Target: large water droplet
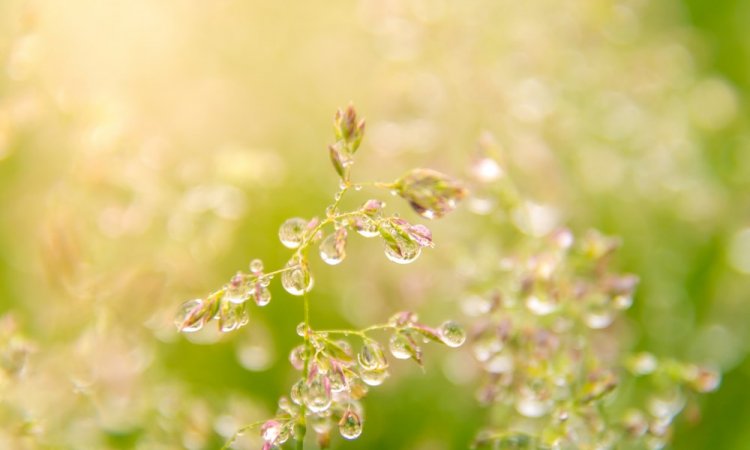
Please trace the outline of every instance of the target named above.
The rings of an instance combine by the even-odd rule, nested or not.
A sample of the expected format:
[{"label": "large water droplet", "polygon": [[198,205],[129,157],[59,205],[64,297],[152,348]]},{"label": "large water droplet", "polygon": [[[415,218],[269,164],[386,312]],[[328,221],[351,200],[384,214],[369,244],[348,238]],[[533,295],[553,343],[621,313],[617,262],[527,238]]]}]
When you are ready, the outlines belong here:
[{"label": "large water droplet", "polygon": [[306,350],[305,345],[299,345],[291,350],[289,358],[291,365],[297,370],[303,370],[304,366],[304,363],[306,359]]},{"label": "large water droplet", "polygon": [[354,218],[353,225],[356,231],[362,236],[366,238],[370,238],[378,236],[379,234],[377,222],[370,217],[363,215]]},{"label": "large water droplet", "polygon": [[233,303],[244,303],[250,296],[250,290],[249,290],[244,276],[238,272],[230,281],[226,286],[225,289],[224,299]]},{"label": "large water droplet", "polygon": [[298,405],[302,405],[303,401],[304,391],[307,390],[303,379],[299,379],[290,389],[290,397],[293,402]]},{"label": "large water droplet", "polygon": [[388,366],[382,347],[376,341],[368,340],[363,347],[357,357],[359,364],[364,370],[368,371],[371,370],[384,369]]},{"label": "large water droplet", "polygon": [[389,341],[389,349],[391,353],[395,358],[405,360],[411,358],[412,354],[411,350],[412,346],[408,339],[400,333],[394,333],[391,337]]},{"label": "large water droplet", "polygon": [[261,307],[265,306],[269,304],[271,300],[271,293],[267,286],[263,286],[260,282],[256,282],[254,287],[252,296],[256,304]]},{"label": "large water droplet", "polygon": [[203,300],[199,299],[195,299],[183,303],[180,307],[176,316],[174,322],[179,331],[184,332],[195,332],[200,330],[203,326],[205,320],[201,313],[203,312],[204,306]]},{"label": "large water droplet", "polygon": [[306,263],[295,258],[293,258],[287,263],[286,268],[287,270],[281,274],[281,282],[284,289],[289,293],[296,296],[300,296],[312,289],[314,282],[313,278]]},{"label": "large water droplet", "polygon": [[349,440],[355,439],[361,435],[362,431],[362,421],[359,415],[348,409],[342,416],[341,420],[339,422],[339,430],[342,437]]},{"label": "large water droplet", "polygon": [[303,241],[308,222],[301,218],[292,218],[285,221],[281,226],[279,230],[279,238],[281,242],[285,247],[293,249],[299,247],[302,242]]},{"label": "large water droplet", "polygon": [[466,334],[462,327],[457,323],[453,321],[446,321],[439,327],[439,331],[441,339],[447,346],[455,348],[460,346],[466,341]]},{"label": "large water droplet", "polygon": [[360,377],[363,382],[370,386],[377,386],[382,384],[389,375],[388,371],[385,369],[376,369],[372,370],[360,370]]},{"label": "large water droplet", "polygon": [[321,259],[329,265],[336,265],[342,262],[346,255],[345,249],[347,233],[345,228],[341,228],[334,233],[326,237],[321,243],[319,249]]},{"label": "large water droplet", "polygon": [[306,388],[303,395],[303,400],[306,406],[311,412],[318,413],[326,410],[331,406],[332,400],[332,394],[330,386],[330,381],[326,375],[318,374],[306,383]]},{"label": "large water droplet", "polygon": [[264,267],[262,260],[258,259],[254,259],[250,262],[249,267],[249,269],[252,274],[257,276],[263,273]]},{"label": "large water droplet", "polygon": [[421,247],[415,242],[400,237],[399,236],[395,242],[385,242],[385,246],[384,251],[387,258],[391,261],[400,264],[408,264],[416,260],[421,255]]},{"label": "large water droplet", "polygon": [[246,325],[249,319],[247,313],[244,303],[240,304],[226,302],[222,304],[219,317],[219,327],[222,332],[229,332]]},{"label": "large water droplet", "polygon": [[335,365],[330,372],[329,375],[331,391],[335,393],[342,392],[346,391],[348,388],[348,384],[346,376],[343,369],[339,366]]}]

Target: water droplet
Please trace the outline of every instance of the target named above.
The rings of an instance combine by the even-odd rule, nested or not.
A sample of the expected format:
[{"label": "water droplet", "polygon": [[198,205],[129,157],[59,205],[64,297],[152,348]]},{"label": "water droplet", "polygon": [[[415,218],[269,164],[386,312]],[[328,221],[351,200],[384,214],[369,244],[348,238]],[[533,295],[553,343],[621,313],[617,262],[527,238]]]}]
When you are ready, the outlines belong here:
[{"label": "water droplet", "polygon": [[250,293],[245,278],[239,271],[225,287],[224,299],[233,303],[243,303],[249,299]]},{"label": "water droplet", "polygon": [[219,327],[222,332],[229,332],[246,325],[249,319],[247,313],[244,303],[240,304],[228,302],[223,302],[219,314]]},{"label": "water droplet", "polygon": [[388,365],[382,348],[378,342],[368,339],[357,357],[359,364],[365,371],[381,369],[385,369]]},{"label": "water droplet", "polygon": [[308,222],[301,218],[292,218],[285,221],[281,226],[279,230],[279,238],[281,242],[285,247],[293,249],[299,247],[302,242],[303,241]]},{"label": "water droplet", "polygon": [[382,384],[389,375],[388,371],[385,369],[376,369],[372,370],[360,370],[360,377],[363,382],[370,386],[377,386]]},{"label": "water droplet", "polygon": [[343,369],[337,364],[335,364],[329,374],[330,383],[331,391],[335,393],[343,392],[348,389],[348,384],[346,376]]},{"label": "water droplet", "polygon": [[275,420],[269,420],[262,425],[260,430],[261,436],[264,441],[274,443],[277,439],[281,433],[282,425],[281,423]]},{"label": "water droplet", "polygon": [[558,305],[550,298],[544,295],[544,297],[532,294],[527,297],[525,302],[526,306],[533,314],[541,316],[550,314],[554,312],[558,309]]},{"label": "water droplet", "polygon": [[460,346],[466,341],[466,334],[462,327],[457,323],[453,321],[446,321],[439,327],[439,331],[441,339],[447,346],[455,348]]},{"label": "water droplet", "polygon": [[263,273],[264,267],[262,260],[258,259],[254,259],[250,262],[249,267],[249,269],[252,274],[257,276]]},{"label": "water droplet", "polygon": [[412,346],[408,339],[400,333],[394,333],[391,337],[389,341],[389,349],[391,353],[395,358],[405,360],[411,358],[412,354],[411,350]]},{"label": "water droplet", "polygon": [[306,406],[311,412],[318,413],[326,410],[331,406],[332,400],[332,394],[330,386],[330,382],[327,376],[322,374],[318,373],[309,380],[303,395],[303,400]]},{"label": "water droplet", "polygon": [[184,332],[195,332],[200,330],[203,326],[205,319],[203,316],[205,311],[203,299],[195,299],[183,303],[180,307],[176,316],[174,322],[179,331]]},{"label": "water droplet", "polygon": [[359,415],[348,409],[342,416],[339,422],[339,430],[342,437],[349,440],[355,439],[361,435],[362,431],[362,421]]},{"label": "water droplet", "polygon": [[326,237],[321,243],[319,248],[321,259],[329,265],[336,265],[342,262],[346,255],[345,250],[347,233],[345,228],[339,228],[336,232]]},{"label": "water droplet", "polygon": [[306,334],[307,328],[307,326],[305,322],[301,322],[296,326],[295,330],[297,335],[303,338]]},{"label": "water droplet", "polygon": [[379,234],[377,222],[371,218],[365,215],[361,215],[353,218],[353,226],[356,231],[362,236],[366,238],[370,238],[378,236]]},{"label": "water droplet", "polygon": [[384,251],[387,258],[391,261],[400,264],[407,264],[416,260],[421,255],[421,247],[416,242],[407,240],[401,237],[396,237],[396,242],[390,242],[386,241]]},{"label": "water droplet", "polygon": [[304,380],[300,379],[290,388],[290,397],[293,402],[298,405],[302,405],[303,401],[303,395],[306,388],[305,385]]},{"label": "water droplet", "polygon": [[281,282],[284,289],[292,295],[300,296],[312,289],[314,282],[313,278],[306,263],[295,258],[293,258],[287,263],[286,268],[287,270],[281,274]]},{"label": "water droplet", "polygon": [[263,286],[260,282],[256,282],[253,292],[252,296],[257,306],[261,307],[265,306],[269,304],[271,300],[271,293],[267,286]]},{"label": "water droplet", "polygon": [[289,357],[290,362],[293,367],[297,370],[303,370],[304,366],[304,363],[306,359],[306,350],[304,345],[299,345],[291,350]]},{"label": "water droplet", "polygon": [[327,411],[326,413],[309,415],[307,418],[308,424],[315,432],[319,434],[324,433],[328,433],[332,426],[330,415]]}]

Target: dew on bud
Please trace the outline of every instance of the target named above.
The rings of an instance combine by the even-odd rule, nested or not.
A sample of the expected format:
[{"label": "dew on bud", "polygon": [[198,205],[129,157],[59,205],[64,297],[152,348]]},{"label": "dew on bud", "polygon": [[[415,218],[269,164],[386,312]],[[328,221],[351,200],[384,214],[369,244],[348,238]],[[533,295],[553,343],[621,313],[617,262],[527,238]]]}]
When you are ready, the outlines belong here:
[{"label": "dew on bud", "polygon": [[400,239],[395,242],[385,242],[385,246],[384,251],[387,258],[391,261],[400,264],[408,264],[416,260],[421,255],[421,247],[415,242],[404,239]]},{"label": "dew on bud", "polygon": [[353,227],[357,233],[366,238],[370,238],[378,236],[379,234],[377,222],[371,218],[364,215],[358,216],[353,219]]},{"label": "dew on bud", "polygon": [[439,218],[453,211],[456,207],[458,202],[466,196],[467,190],[456,180],[442,173],[429,169],[413,169],[396,182],[396,194],[408,201],[413,210],[426,219],[434,219]]},{"label": "dew on bud", "polygon": [[336,265],[342,262],[346,255],[345,250],[347,234],[346,228],[341,227],[332,234],[326,237],[321,243],[319,248],[321,259],[329,265]]},{"label": "dew on bud", "polygon": [[222,332],[230,332],[247,324],[249,319],[247,313],[246,308],[244,303],[240,304],[228,302],[223,302],[220,309],[219,318],[219,327]]},{"label": "dew on bud", "polygon": [[230,281],[226,286],[225,289],[224,299],[233,303],[243,303],[248,300],[250,293],[247,287],[244,276],[239,271]]},{"label": "dew on bud", "polygon": [[388,321],[389,326],[394,327],[407,327],[415,324],[418,320],[418,315],[410,311],[403,311],[395,314],[390,317]]},{"label": "dew on bud", "polygon": [[448,346],[455,348],[460,346],[466,341],[466,334],[462,327],[457,323],[453,321],[446,321],[438,329],[442,342]]},{"label": "dew on bud", "polygon": [[282,244],[286,247],[292,249],[298,248],[302,244],[307,227],[308,222],[301,218],[292,218],[285,221],[281,226],[279,230],[279,238]]},{"label": "dew on bud", "polygon": [[362,381],[366,384],[370,386],[378,386],[382,384],[388,376],[389,374],[386,369],[374,369],[372,370],[360,370],[360,377]]},{"label": "dew on bud", "polygon": [[284,289],[291,295],[300,296],[312,289],[314,282],[313,278],[306,263],[298,258],[292,258],[287,264],[285,268],[286,269],[281,275],[281,282]]},{"label": "dew on bud", "polygon": [[262,260],[258,259],[254,259],[250,262],[249,267],[249,269],[252,274],[256,276],[258,276],[263,273],[264,267]]},{"label": "dew on bud", "polygon": [[362,431],[362,421],[359,415],[349,409],[342,415],[342,416],[339,422],[339,431],[342,437],[349,440],[355,439],[361,435]]},{"label": "dew on bud", "polygon": [[319,373],[317,373],[307,382],[302,398],[306,407],[312,412],[319,413],[327,410],[332,405],[332,394],[329,380],[327,376]]},{"label": "dew on bud", "polygon": [[260,433],[263,440],[267,442],[273,443],[277,442],[277,440],[282,432],[282,424],[275,420],[268,420],[261,426]]},{"label": "dew on bud", "polygon": [[378,342],[368,339],[363,347],[357,357],[359,365],[366,371],[385,369],[388,365],[382,348]]},{"label": "dew on bud", "polygon": [[409,341],[403,334],[397,332],[392,335],[389,341],[389,349],[394,358],[403,360],[410,359],[414,353],[412,344]]},{"label": "dew on bud", "polygon": [[206,311],[206,306],[203,300],[199,299],[195,299],[183,303],[180,307],[178,312],[176,315],[174,322],[179,331],[184,332],[195,332],[200,330],[203,326],[206,319],[205,315]]},{"label": "dew on bud", "polygon": [[348,382],[345,374],[343,369],[339,365],[334,363],[332,369],[329,374],[330,386],[332,392],[337,393],[346,391],[348,388]]}]

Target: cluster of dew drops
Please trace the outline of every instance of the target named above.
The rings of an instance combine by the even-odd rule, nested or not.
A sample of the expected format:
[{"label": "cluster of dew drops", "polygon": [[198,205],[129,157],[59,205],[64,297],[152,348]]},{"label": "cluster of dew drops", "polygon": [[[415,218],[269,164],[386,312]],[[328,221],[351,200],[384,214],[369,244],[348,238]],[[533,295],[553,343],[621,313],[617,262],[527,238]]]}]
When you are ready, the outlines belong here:
[{"label": "cluster of dew drops", "polygon": [[[289,360],[293,368],[304,373],[291,388],[289,396],[282,397],[279,402],[279,409],[275,418],[267,421],[261,426],[261,436],[265,443],[263,449],[270,449],[279,446],[295,435],[295,426],[305,414],[305,423],[317,433],[319,440],[327,441],[330,437],[329,433],[335,425],[343,438],[351,440],[361,436],[363,424],[363,409],[360,401],[372,387],[381,385],[389,376],[385,347],[376,340],[360,332],[353,332],[362,342],[360,351],[355,354],[352,345],[345,339],[334,339],[326,332],[312,331],[302,322],[297,329],[298,335],[308,337],[310,345],[301,344],[290,351]],[[387,349],[393,357],[401,360],[412,359],[421,364],[422,351],[420,346],[429,342],[437,342],[450,347],[459,347],[466,341],[466,333],[456,322],[446,321],[437,328],[432,328],[418,322],[416,314],[409,312],[401,312],[394,315],[382,329],[392,330]]]}]

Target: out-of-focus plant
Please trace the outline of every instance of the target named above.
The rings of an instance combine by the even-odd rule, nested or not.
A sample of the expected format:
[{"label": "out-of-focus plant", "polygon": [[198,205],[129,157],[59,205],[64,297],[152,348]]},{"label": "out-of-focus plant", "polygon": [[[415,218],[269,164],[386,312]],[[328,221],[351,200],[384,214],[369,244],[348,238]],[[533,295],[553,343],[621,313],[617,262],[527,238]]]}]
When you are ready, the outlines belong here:
[{"label": "out-of-focus plant", "polygon": [[[290,364],[302,374],[292,388],[288,397],[281,397],[276,418],[245,427],[240,432],[259,426],[264,450],[280,447],[292,437],[302,449],[308,428],[314,429],[320,448],[328,448],[334,423],[344,439],[356,439],[362,433],[363,413],[359,400],[368,392],[368,386],[379,386],[388,376],[388,364],[383,347],[371,334],[381,331],[390,333],[387,347],[395,359],[411,359],[422,365],[422,345],[433,341],[457,348],[463,344],[466,334],[455,321],[447,321],[435,328],[420,323],[416,314],[406,311],[395,314],[387,323],[373,325],[361,330],[315,330],[311,323],[309,294],[314,284],[308,252],[316,245],[321,259],[329,265],[337,265],[345,259],[347,240],[352,232],[368,238],[378,237],[383,241],[385,257],[397,264],[407,264],[417,260],[423,248],[433,246],[431,231],[424,225],[410,223],[396,214],[384,214],[384,201],[371,198],[353,210],[343,210],[341,202],[347,192],[361,190],[364,186],[386,189],[405,199],[420,216],[430,219],[442,217],[453,210],[467,192],[459,182],[444,174],[429,169],[413,169],[394,183],[352,182],[350,175],[355,156],[364,135],[365,122],[359,118],[351,105],[344,111],[338,110],[334,120],[336,142],[329,147],[330,159],[341,181],[333,203],[325,209],[325,218],[290,218],[281,225],[278,237],[282,244],[294,252],[284,268],[266,272],[260,259],[251,260],[248,273],[238,272],[225,286],[203,298],[184,302],[174,322],[181,332],[196,332],[215,319],[221,332],[229,332],[248,324],[248,304],[251,299],[257,306],[265,306],[271,301],[270,282],[278,275],[285,292],[302,298],[302,320],[296,332],[304,341],[290,353]],[[356,353],[347,338],[353,338],[362,348]]]},{"label": "out-of-focus plant", "polygon": [[638,276],[617,273],[610,264],[621,242],[592,229],[577,237],[569,229],[558,227],[551,209],[527,200],[513,181],[490,136],[484,136],[473,169],[476,188],[470,201],[474,211],[496,219],[490,229],[500,240],[495,259],[477,260],[468,281],[470,295],[464,301],[464,311],[476,319],[470,333],[471,349],[482,370],[482,384],[477,396],[480,402],[491,407],[491,423],[475,440],[476,448],[605,449],[627,445],[652,449],[663,448],[669,441],[672,421],[692,400],[693,394],[714,391],[720,384],[720,374],[712,368],[683,363],[670,358],[658,359],[648,352],[633,352],[622,340],[626,326],[619,319],[632,304]]}]

